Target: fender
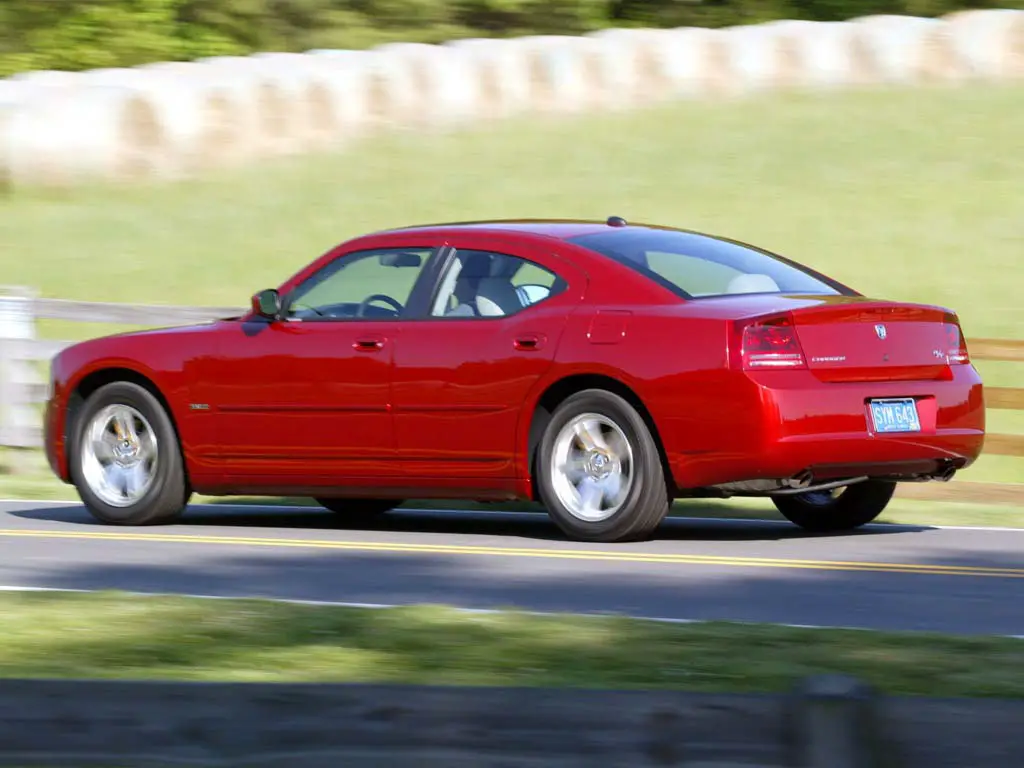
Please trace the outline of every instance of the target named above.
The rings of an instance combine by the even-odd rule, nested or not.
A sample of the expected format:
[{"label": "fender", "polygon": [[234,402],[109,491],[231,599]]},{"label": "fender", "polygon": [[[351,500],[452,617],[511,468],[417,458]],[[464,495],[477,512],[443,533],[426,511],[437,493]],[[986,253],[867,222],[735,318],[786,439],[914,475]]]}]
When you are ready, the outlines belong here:
[{"label": "fender", "polygon": [[213,326],[204,326],[200,332],[191,332],[186,328],[163,329],[133,334],[123,334],[92,339],[69,346],[56,355],[51,362],[51,397],[47,404],[44,430],[47,455],[56,474],[67,483],[69,476],[66,451],[69,423],[75,404],[73,397],[90,378],[107,371],[121,370],[150,383],[164,403],[183,444],[188,443],[189,415],[186,409],[193,376],[190,364],[202,354],[205,345],[200,338],[213,339],[206,331]]},{"label": "fender", "polygon": [[545,375],[534,384],[523,404],[517,424],[516,445],[516,489],[526,498],[532,498],[532,473],[530,463],[530,434],[536,412],[542,398],[552,387],[569,378],[583,375],[600,376],[612,379],[627,387],[643,400],[643,384],[620,368],[609,364],[581,363],[560,363],[556,361],[548,370]]}]

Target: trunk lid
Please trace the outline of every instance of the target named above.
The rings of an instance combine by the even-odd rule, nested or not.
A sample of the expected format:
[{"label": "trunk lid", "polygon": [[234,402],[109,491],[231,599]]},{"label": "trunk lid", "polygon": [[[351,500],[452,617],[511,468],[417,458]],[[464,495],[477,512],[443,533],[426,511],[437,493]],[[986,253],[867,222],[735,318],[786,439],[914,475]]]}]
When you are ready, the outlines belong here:
[{"label": "trunk lid", "polygon": [[932,380],[949,378],[950,355],[956,356],[961,344],[958,322],[955,314],[943,308],[907,303],[858,299],[847,301],[833,301],[791,310],[791,316],[807,366],[820,380],[832,382],[852,382],[910,380]]}]

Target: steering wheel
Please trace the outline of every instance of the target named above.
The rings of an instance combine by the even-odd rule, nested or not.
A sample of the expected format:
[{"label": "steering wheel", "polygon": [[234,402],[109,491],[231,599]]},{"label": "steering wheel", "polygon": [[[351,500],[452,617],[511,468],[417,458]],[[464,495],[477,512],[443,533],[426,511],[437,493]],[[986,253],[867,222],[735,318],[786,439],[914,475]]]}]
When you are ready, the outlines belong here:
[{"label": "steering wheel", "polygon": [[365,309],[374,301],[379,300],[389,304],[395,309],[397,315],[404,311],[404,306],[394,299],[389,296],[382,294],[372,294],[364,299],[360,304],[357,310],[357,316],[362,317]]}]

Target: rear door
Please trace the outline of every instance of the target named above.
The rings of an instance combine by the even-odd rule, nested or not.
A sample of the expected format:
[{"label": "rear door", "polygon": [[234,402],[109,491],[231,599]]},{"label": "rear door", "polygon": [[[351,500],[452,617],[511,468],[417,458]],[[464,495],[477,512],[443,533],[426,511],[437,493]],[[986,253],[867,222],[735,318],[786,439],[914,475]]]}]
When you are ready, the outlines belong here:
[{"label": "rear door", "polygon": [[439,274],[437,287],[423,315],[406,321],[393,353],[392,405],[396,444],[402,468],[413,484],[429,486],[446,478],[465,478],[467,488],[514,487],[517,452],[516,437],[521,407],[530,389],[551,365],[567,319],[582,298],[586,285],[586,274],[543,248],[512,238],[466,232],[450,239],[451,249]]}]

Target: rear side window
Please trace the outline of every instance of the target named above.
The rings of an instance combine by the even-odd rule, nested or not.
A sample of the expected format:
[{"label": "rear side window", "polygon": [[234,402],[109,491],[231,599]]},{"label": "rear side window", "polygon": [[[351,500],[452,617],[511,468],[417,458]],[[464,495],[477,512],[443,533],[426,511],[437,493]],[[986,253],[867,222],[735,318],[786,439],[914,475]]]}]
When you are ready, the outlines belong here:
[{"label": "rear side window", "polygon": [[747,293],[775,293],[825,295],[850,293],[839,284],[779,257],[757,249],[706,235],[673,230],[633,228],[620,229],[572,238],[569,241],[607,256],[638,271],[684,298],[702,298]]},{"label": "rear side window", "polygon": [[435,317],[491,317],[508,316],[559,293],[567,285],[557,275],[535,263],[512,255],[483,251],[458,249],[442,279],[430,313]]}]

